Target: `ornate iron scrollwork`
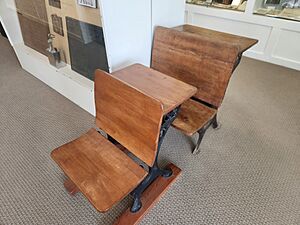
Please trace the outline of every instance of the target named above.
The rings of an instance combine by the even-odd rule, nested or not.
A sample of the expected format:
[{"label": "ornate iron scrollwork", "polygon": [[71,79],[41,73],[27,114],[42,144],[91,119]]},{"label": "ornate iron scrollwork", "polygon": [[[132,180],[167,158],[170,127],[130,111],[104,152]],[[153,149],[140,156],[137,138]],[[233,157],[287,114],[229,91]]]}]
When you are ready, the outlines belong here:
[{"label": "ornate iron scrollwork", "polygon": [[145,179],[141,182],[137,188],[131,193],[134,199],[134,200],[133,204],[131,208],[131,212],[137,212],[141,209],[142,205],[140,198],[145,189],[155,180],[158,176],[169,177],[172,175],[172,170],[164,169],[159,169],[157,161],[159,152],[165,136],[169,128],[177,116],[179,111],[179,106],[172,111],[166,115],[164,116],[161,127],[159,140],[156,158],[154,163],[152,167],[149,167],[149,172]]}]

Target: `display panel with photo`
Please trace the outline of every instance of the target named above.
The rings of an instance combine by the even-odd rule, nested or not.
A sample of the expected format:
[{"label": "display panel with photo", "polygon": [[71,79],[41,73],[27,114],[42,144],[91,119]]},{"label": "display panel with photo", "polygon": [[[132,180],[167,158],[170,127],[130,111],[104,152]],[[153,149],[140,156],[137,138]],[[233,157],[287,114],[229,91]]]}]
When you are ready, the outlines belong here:
[{"label": "display panel with photo", "polygon": [[97,3],[96,0],[78,0],[78,4],[84,6],[91,7],[92,8],[96,8],[97,7]]},{"label": "display panel with photo", "polygon": [[53,31],[58,34],[62,36],[64,36],[63,25],[62,21],[62,17],[60,17],[55,14],[51,15],[53,27]]},{"label": "display panel with photo", "polygon": [[61,1],[59,0],[49,0],[49,5],[57,8],[61,8]]}]

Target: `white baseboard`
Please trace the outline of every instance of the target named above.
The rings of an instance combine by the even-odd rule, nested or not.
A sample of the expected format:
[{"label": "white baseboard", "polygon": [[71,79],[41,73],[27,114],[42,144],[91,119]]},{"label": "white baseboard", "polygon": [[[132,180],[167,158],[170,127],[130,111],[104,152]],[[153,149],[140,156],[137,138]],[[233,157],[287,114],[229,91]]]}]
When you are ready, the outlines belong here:
[{"label": "white baseboard", "polygon": [[73,102],[93,115],[95,115],[94,96],[94,82],[86,78],[72,70],[69,65],[60,69],[55,68],[49,64],[47,57],[27,47],[23,44],[18,44],[13,46],[22,67],[25,70],[61,94]]}]

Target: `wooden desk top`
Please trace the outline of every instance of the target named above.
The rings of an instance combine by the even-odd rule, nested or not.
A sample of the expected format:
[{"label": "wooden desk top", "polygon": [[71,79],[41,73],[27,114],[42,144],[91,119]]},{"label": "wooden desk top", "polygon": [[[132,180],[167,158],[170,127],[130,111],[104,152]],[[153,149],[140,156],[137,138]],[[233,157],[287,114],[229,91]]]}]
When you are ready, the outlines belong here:
[{"label": "wooden desk top", "polygon": [[112,73],[112,77],[113,76],[124,82],[134,88],[151,97],[160,101],[163,106],[163,110],[164,114],[167,114],[195,94],[197,90],[195,87],[178,80],[159,72],[144,66],[140,64],[135,64],[120,70]]},{"label": "wooden desk top", "polygon": [[244,52],[245,51],[254,45],[258,42],[258,40],[240,36],[230,34],[222,32],[220,32],[208,29],[194,26],[190,25],[183,25],[173,28],[175,30],[199,35],[203,38],[206,38],[212,41],[219,42],[224,42],[224,44],[228,45],[234,45],[238,47],[240,53]]}]

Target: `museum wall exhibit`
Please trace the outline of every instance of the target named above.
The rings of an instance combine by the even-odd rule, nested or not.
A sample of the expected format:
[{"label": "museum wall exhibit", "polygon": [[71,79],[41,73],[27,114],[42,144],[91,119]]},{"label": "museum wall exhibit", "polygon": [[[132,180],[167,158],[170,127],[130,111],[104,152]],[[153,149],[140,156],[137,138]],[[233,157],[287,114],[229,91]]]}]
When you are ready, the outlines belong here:
[{"label": "museum wall exhibit", "polygon": [[108,63],[107,61],[105,45],[102,26],[101,27],[68,17],[66,17],[68,38],[70,58],[71,66],[73,70],[79,73],[84,75],[93,81],[94,75],[94,71],[99,68],[108,72]]},{"label": "museum wall exhibit", "polygon": [[133,63],[139,63],[150,67],[153,33],[156,25],[171,27],[180,25],[184,23],[184,14],[185,0],[133,0],[129,1],[119,0],[5,0],[0,2],[0,20],[7,32],[9,40],[14,49],[22,68],[92,114],[95,114],[94,101],[94,70],[98,68],[107,71],[112,72],[125,67]]},{"label": "museum wall exhibit", "polygon": [[[295,20],[300,20],[300,0],[256,0],[254,8],[254,14],[267,16],[286,19]],[[246,11],[247,0],[187,0],[187,3],[191,4],[217,8],[228,9],[238,11]]]},{"label": "museum wall exhibit", "polygon": [[22,32],[22,35],[24,40],[24,44],[30,47],[43,54],[46,54],[47,42],[47,37],[49,30],[48,19],[46,9],[45,0],[16,0],[16,6],[20,23],[20,27]]},{"label": "museum wall exhibit", "polygon": [[245,56],[298,70],[300,70],[300,45],[298,44],[300,39],[300,13],[299,0],[187,0],[185,17],[187,23],[223,32],[225,32],[257,39],[259,40],[258,44],[251,49],[245,52]]},{"label": "museum wall exhibit", "polygon": [[[291,3],[257,0],[208,1],[192,0],[179,0],[133,0],[129,1],[117,0],[92,0],[88,1],[70,0],[5,0],[0,2],[0,19],[2,24],[23,68],[80,106],[93,114],[95,110],[93,104],[93,69],[97,67],[112,72],[136,62],[149,66],[151,57],[152,37],[155,26],[159,25],[169,27],[183,24],[185,19],[186,23],[192,24],[206,28],[258,39],[259,43],[245,53],[246,56],[300,70],[300,45],[298,45],[300,36],[300,24],[296,14],[299,12],[298,1]],[[274,16],[261,13],[261,8],[269,10],[274,9],[293,13],[288,19],[281,16]],[[72,22],[74,28],[70,28]],[[80,29],[81,34],[77,35]]]},{"label": "museum wall exhibit", "polygon": [[108,71],[109,71],[102,28],[100,11],[96,1],[90,1],[91,5],[81,4],[77,1],[61,0],[46,0],[46,7],[49,23],[50,33],[54,34],[53,42],[53,46],[59,50],[61,60],[70,65],[73,70],[90,79],[93,80],[94,73],[95,69],[99,68]]},{"label": "museum wall exhibit", "polygon": [[15,0],[21,30],[25,45],[47,56],[51,65],[60,68],[65,64],[69,64],[73,70],[77,72],[93,81],[93,76],[95,69],[99,68],[104,70],[109,71],[101,19],[100,11],[96,0],[92,1],[48,0]]}]

